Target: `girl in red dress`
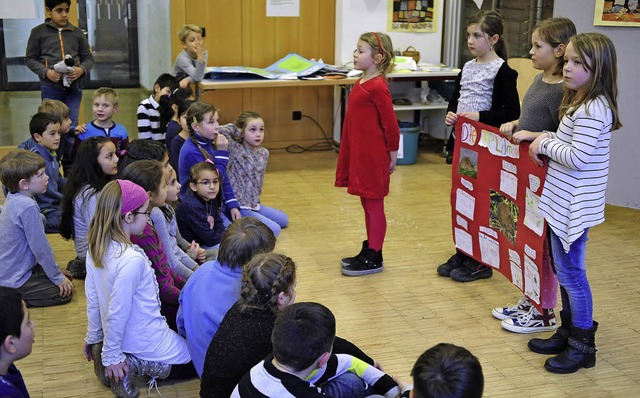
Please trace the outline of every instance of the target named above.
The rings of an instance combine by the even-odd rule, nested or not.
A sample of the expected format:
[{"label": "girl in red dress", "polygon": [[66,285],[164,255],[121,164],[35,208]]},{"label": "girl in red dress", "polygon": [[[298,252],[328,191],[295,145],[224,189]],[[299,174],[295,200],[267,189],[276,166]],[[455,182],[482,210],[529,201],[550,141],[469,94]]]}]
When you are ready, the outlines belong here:
[{"label": "girl in red dress", "polygon": [[392,98],[384,75],[393,68],[393,48],[391,40],[385,33],[369,32],[361,35],[354,53],[354,68],[363,72],[362,76],[355,84],[349,96],[342,132],[342,136],[336,174],[335,187],[346,187],[349,194],[359,196],[364,210],[367,239],[363,242],[361,252],[353,257],[343,258],[341,262],[341,270],[344,275],[357,276],[380,272],[383,270],[382,248],[386,232],[386,219],[384,211],[384,198],[389,192],[390,175],[395,171],[400,134],[397,120],[393,109]]}]

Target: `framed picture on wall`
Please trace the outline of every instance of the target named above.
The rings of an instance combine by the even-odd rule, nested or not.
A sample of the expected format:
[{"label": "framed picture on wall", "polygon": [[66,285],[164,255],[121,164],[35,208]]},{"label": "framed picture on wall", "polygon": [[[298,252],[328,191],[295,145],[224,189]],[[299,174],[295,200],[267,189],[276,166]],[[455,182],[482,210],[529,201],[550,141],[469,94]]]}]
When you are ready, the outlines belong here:
[{"label": "framed picture on wall", "polygon": [[416,33],[425,32],[433,32],[437,31],[437,5],[439,0],[387,0],[389,5],[388,10],[388,31],[403,32],[412,32]]},{"label": "framed picture on wall", "polygon": [[594,26],[607,26],[630,27],[640,27],[640,0],[595,0]]}]

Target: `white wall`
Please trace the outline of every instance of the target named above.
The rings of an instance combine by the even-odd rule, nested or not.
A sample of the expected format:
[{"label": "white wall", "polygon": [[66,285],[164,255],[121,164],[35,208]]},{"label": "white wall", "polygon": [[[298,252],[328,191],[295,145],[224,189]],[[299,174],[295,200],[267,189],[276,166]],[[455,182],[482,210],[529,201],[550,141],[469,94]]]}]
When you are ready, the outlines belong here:
[{"label": "white wall", "polygon": [[139,48],[140,82],[141,86],[149,90],[153,90],[153,85],[158,76],[163,73],[169,73],[172,69],[171,49],[170,14],[170,0],[138,0],[137,4],[138,22],[138,42]]},{"label": "white wall", "polygon": [[[411,45],[420,52],[422,62],[437,64],[441,63],[441,52],[443,29],[443,13],[444,9],[443,0],[436,0],[438,8],[436,17],[437,21],[437,27],[435,32],[421,33],[387,32],[388,0],[336,0],[335,65],[343,65],[353,60],[353,52],[356,47],[359,36],[364,32],[375,31],[388,33],[393,43],[394,49],[404,50]],[[423,113],[424,116],[432,116],[434,123],[426,122],[429,132],[439,136],[444,134],[444,123],[435,123],[436,120],[444,120],[444,113],[437,115],[433,112]],[[340,120],[335,120],[334,125],[334,132],[333,137],[336,142],[340,142]],[[413,112],[400,112],[397,116],[402,120],[413,120]],[[339,107],[339,89],[335,89],[334,103]],[[407,90],[411,88],[413,84],[402,83]],[[340,112],[336,108],[336,113],[339,119]]]},{"label": "white wall", "polygon": [[637,53],[638,39],[640,32],[638,28],[593,27],[594,8],[593,3],[578,7],[575,0],[555,0],[554,16],[565,16],[571,19],[575,24],[579,33],[595,31],[605,34],[612,39],[616,47],[618,59],[618,103],[620,118],[624,127],[612,133],[610,171],[607,192],[607,203],[627,207],[640,209],[640,170],[637,153],[640,147],[640,135],[637,130],[640,125],[640,114],[638,106],[637,94],[640,90],[640,81],[637,76],[638,60]]},{"label": "white wall", "polygon": [[[387,26],[388,0],[336,0],[336,32],[335,61],[336,65],[342,65],[352,61],[353,51],[356,47],[359,36],[364,32],[373,31],[387,32]],[[405,50],[409,45],[414,47],[421,53],[421,62],[434,63],[440,63],[441,51],[443,0],[436,0],[439,7],[437,17],[437,31],[432,33],[410,33],[388,32],[392,40],[395,49]]]}]

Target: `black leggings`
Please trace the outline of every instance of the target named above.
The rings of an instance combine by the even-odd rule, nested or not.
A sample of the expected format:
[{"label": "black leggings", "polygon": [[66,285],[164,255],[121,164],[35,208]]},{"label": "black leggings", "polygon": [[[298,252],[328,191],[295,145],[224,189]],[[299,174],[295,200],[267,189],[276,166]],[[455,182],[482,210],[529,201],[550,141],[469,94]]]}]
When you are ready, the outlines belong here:
[{"label": "black leggings", "polygon": [[192,362],[185,364],[176,364],[172,365],[171,371],[167,379],[179,380],[190,379],[198,377],[197,373],[194,366]]}]

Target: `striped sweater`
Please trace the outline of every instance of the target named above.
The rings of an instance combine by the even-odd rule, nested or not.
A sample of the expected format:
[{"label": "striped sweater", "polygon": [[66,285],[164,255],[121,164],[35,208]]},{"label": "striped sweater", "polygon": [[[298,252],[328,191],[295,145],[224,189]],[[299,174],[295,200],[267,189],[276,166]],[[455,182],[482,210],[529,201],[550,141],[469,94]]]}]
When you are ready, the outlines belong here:
[{"label": "striped sweater", "polygon": [[317,386],[321,385],[347,372],[353,372],[361,378],[377,393],[387,398],[396,397],[402,392],[390,376],[361,360],[346,354],[332,354],[327,364],[311,373],[307,380],[303,380],[292,374],[280,371],[272,364],[273,356],[269,355],[261,362],[256,365],[246,374],[235,388],[231,396],[233,398],[252,398],[273,397],[284,398],[299,397],[303,398],[326,397]]},{"label": "striped sweater", "polygon": [[140,103],[137,109],[137,117],[138,139],[151,139],[164,142],[165,138],[165,133],[163,133],[160,127],[160,121],[159,104],[155,100],[153,95],[152,95]]},{"label": "striped sweater", "polygon": [[584,230],[604,222],[605,192],[608,178],[610,149],[609,148],[613,116],[607,100],[601,96],[576,109],[572,115],[564,115],[557,132],[549,132],[549,137],[540,141],[540,153],[549,157],[547,174],[539,208],[549,226],[561,240],[564,250],[568,252],[571,244],[581,236]]},{"label": "striped sweater", "polygon": [[150,261],[155,273],[159,289],[160,302],[177,306],[180,293],[185,283],[185,279],[178,275],[169,266],[162,242],[154,226],[147,224],[142,235],[131,235],[131,241],[143,249]]}]

